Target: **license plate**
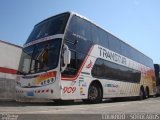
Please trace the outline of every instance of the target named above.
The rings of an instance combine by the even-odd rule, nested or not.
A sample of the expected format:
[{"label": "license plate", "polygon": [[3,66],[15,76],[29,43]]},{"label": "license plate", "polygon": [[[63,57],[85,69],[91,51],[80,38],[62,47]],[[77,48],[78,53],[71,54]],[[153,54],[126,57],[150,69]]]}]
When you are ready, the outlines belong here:
[{"label": "license plate", "polygon": [[27,92],[27,96],[34,96],[34,93],[32,92]]}]

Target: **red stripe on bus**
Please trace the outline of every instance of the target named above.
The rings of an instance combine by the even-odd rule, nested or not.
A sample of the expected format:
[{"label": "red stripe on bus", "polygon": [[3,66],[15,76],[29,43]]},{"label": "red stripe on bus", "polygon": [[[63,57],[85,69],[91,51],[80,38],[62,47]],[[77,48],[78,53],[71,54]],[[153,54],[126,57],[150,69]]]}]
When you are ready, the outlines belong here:
[{"label": "red stripe on bus", "polygon": [[92,50],[94,46],[92,46],[87,55],[85,59],[81,65],[79,70],[78,71],[78,72],[75,76],[71,77],[67,77],[63,76],[62,75],[61,80],[73,81],[77,79],[83,68]]},{"label": "red stripe on bus", "polygon": [[17,70],[8,68],[0,67],[0,72],[4,73],[13,74],[17,74]]}]

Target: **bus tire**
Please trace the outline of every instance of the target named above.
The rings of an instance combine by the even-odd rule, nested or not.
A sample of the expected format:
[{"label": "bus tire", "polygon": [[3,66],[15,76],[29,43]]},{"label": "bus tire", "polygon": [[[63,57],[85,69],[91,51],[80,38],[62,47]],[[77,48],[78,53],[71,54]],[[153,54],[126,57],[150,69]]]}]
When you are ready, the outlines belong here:
[{"label": "bus tire", "polygon": [[88,99],[82,100],[86,103],[100,103],[102,100],[103,92],[102,94],[102,89],[99,84],[93,83],[92,83],[89,88],[88,93]]},{"label": "bus tire", "polygon": [[144,87],[141,87],[140,89],[139,96],[139,100],[144,100],[146,98],[145,94]]},{"label": "bus tire", "polygon": [[149,87],[147,86],[145,90],[145,98],[149,98],[150,97],[149,92]]}]

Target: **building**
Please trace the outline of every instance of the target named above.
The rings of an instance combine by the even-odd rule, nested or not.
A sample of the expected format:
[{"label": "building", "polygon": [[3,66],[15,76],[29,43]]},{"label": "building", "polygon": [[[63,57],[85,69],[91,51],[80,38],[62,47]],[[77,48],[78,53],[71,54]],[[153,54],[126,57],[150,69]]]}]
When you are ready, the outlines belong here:
[{"label": "building", "polygon": [[16,74],[18,69],[21,53],[22,51],[22,47],[0,40],[0,100],[11,100],[15,99],[15,90],[16,78]]}]

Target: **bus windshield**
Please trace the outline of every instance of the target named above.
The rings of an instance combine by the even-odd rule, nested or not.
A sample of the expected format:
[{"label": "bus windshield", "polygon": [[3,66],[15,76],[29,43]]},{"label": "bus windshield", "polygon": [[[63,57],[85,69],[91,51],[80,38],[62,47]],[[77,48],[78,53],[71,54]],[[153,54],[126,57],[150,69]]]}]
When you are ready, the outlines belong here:
[{"label": "bus windshield", "polygon": [[[55,39],[51,38],[47,40],[43,41],[38,41],[38,40],[40,40],[47,37],[58,34],[64,34],[65,28],[70,15],[70,13],[62,13],[64,14],[57,15],[47,19],[41,22],[35,26],[28,39],[25,44],[27,46],[23,48],[21,59],[20,61],[18,73],[21,74],[31,74],[45,71],[56,68],[58,64],[58,60],[59,56],[61,43],[62,39]],[[36,43],[33,41],[37,41]],[[33,43],[35,44],[32,44]],[[27,45],[28,44],[30,45]]]},{"label": "bus windshield", "polygon": [[45,71],[56,68],[58,64],[59,55],[60,51],[61,43],[61,39],[53,39],[55,40],[51,40],[39,43],[28,47],[24,48],[22,54],[19,67],[19,74],[27,74],[31,73],[31,74]]}]

